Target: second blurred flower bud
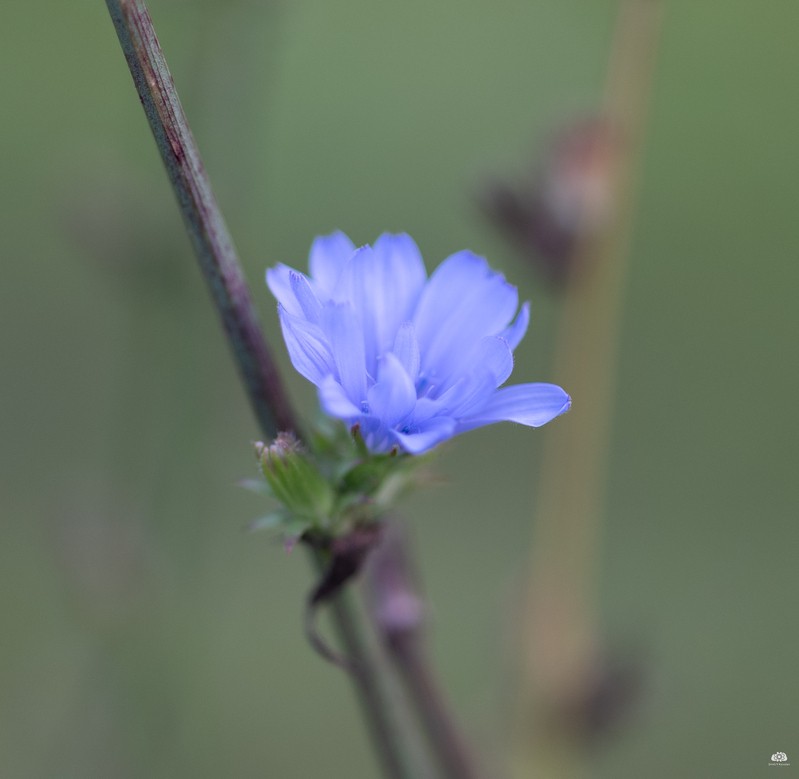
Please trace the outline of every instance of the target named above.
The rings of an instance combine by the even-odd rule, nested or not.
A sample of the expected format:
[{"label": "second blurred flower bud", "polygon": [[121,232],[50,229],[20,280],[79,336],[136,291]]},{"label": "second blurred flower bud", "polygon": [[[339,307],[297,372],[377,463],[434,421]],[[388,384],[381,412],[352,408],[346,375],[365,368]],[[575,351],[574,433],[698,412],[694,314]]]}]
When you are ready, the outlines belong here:
[{"label": "second blurred flower bud", "polygon": [[554,283],[562,283],[572,270],[581,244],[595,236],[612,218],[614,207],[613,177],[622,147],[620,133],[605,118],[593,117],[572,122],[561,128],[555,135],[537,167],[526,180],[515,186],[499,180],[487,185],[481,197],[481,207],[498,228]]}]

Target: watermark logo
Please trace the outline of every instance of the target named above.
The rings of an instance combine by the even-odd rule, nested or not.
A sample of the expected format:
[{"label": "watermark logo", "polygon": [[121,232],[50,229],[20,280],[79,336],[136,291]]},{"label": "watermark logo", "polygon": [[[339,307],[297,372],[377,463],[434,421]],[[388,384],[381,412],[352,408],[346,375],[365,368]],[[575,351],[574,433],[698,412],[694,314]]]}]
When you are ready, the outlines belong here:
[{"label": "watermark logo", "polygon": [[777,752],[771,755],[771,762],[769,762],[769,766],[789,766],[788,758],[785,752]]}]

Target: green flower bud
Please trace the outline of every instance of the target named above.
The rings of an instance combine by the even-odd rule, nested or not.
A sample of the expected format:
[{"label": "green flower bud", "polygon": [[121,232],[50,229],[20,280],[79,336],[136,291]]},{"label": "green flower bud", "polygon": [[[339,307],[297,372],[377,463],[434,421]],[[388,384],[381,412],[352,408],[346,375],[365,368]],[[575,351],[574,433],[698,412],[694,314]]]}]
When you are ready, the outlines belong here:
[{"label": "green flower bud", "polygon": [[274,497],[283,504],[295,518],[308,520],[311,526],[326,524],[334,504],[334,494],[330,485],[292,433],[280,433],[273,443],[267,446],[260,442],[256,443],[255,448],[260,467]]}]

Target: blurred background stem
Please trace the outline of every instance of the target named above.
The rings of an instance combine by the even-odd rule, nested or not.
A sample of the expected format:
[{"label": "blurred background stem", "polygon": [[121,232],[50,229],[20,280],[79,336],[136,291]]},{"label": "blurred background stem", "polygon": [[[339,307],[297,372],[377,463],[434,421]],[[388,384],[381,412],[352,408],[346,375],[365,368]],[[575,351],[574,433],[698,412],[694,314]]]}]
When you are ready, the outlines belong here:
[{"label": "blurred background stem", "polygon": [[595,597],[605,479],[617,365],[619,329],[635,200],[634,190],[650,93],[662,8],[657,0],[624,0],[619,6],[600,117],[607,122],[618,145],[607,174],[608,198],[612,211],[601,229],[585,232],[568,259],[569,274],[563,293],[552,380],[564,386],[574,399],[573,409],[556,427],[545,432],[546,444],[535,509],[536,526],[524,612],[520,694],[522,698],[514,731],[513,770],[518,779],[580,776],[584,772],[583,751],[586,744],[586,724],[598,658]]},{"label": "blurred background stem", "polygon": [[371,611],[373,621],[386,649],[388,657],[398,674],[442,778],[447,779],[477,779],[481,776],[478,765],[459,728],[435,673],[425,639],[426,608],[419,592],[407,528],[396,522],[390,522],[367,568]]},{"label": "blurred background stem", "polygon": [[[136,87],[180,207],[192,245],[222,321],[262,433],[270,440],[281,430],[300,431],[260,327],[231,237],[216,201],[145,5],[141,0],[107,0],[107,4]],[[377,666],[369,655],[368,645],[362,638],[358,612],[347,598],[338,598],[331,611],[337,630],[355,671],[352,675],[377,752],[386,775],[392,779],[410,779],[414,776],[406,766],[404,747],[395,728],[390,704],[383,692]]]},{"label": "blurred background stem", "polygon": [[432,667],[427,651],[419,635],[407,633],[390,643],[389,655],[403,682],[422,729],[426,735],[432,752],[441,771],[440,775],[446,779],[479,779],[480,775],[464,739],[458,729]]}]

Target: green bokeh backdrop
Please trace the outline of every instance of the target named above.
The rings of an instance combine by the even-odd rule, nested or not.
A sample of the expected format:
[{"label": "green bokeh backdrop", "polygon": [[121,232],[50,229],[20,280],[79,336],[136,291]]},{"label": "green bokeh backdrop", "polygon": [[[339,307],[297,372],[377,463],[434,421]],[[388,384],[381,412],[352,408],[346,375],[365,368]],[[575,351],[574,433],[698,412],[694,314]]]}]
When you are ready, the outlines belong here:
[{"label": "green bokeh backdrop", "polygon": [[[6,0],[0,16],[2,297],[0,499],[3,533],[0,549],[0,776],[57,778],[372,777],[377,773],[345,677],[315,657],[301,637],[300,605],[311,579],[304,558],[241,530],[263,507],[234,483],[254,473],[250,443],[258,434],[197,270],[103,3]],[[791,0],[673,0],[667,3],[626,292],[599,593],[604,634],[645,648],[649,681],[637,716],[589,757],[597,777],[759,777],[778,748],[799,764],[799,698],[797,602],[799,381],[797,358],[799,259],[796,72],[799,6]],[[362,244],[387,229],[409,231],[431,265],[463,246],[487,255],[534,303],[533,327],[517,355],[518,380],[549,379],[557,302],[474,210],[474,192],[486,173],[518,175],[554,126],[597,105],[617,4],[595,0],[404,3],[306,0],[278,3],[153,0],[151,9],[273,345],[290,376],[262,272],[277,260],[302,266],[313,236],[340,227]],[[506,426],[474,433],[442,451],[437,465],[447,482],[407,503],[434,617],[433,649],[445,683],[473,741],[498,763],[505,748],[503,703],[513,683],[507,643],[531,537],[534,478],[545,434]],[[291,393],[308,414],[315,408],[311,389],[291,375]]]}]

